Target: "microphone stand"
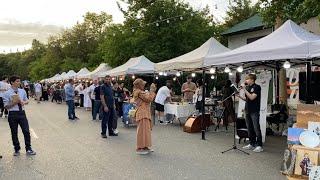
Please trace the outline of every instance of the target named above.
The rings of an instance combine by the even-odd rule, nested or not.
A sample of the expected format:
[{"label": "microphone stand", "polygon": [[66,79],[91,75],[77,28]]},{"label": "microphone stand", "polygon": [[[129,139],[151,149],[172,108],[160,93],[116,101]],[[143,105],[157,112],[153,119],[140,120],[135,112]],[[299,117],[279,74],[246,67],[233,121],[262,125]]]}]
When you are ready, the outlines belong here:
[{"label": "microphone stand", "polygon": [[[249,153],[242,150],[237,147],[236,142],[236,136],[235,138],[236,132],[236,123],[237,119],[235,119],[234,124],[234,132],[233,139],[234,141],[232,147],[222,152],[221,153],[223,154],[232,150],[236,150],[248,155],[250,155]],[[236,91],[234,92],[229,96],[222,101],[223,102],[233,96],[234,96],[235,99],[235,95],[236,93],[237,95],[238,91]],[[233,109],[234,108],[233,110],[235,111],[235,102],[234,100],[234,105]]]}]

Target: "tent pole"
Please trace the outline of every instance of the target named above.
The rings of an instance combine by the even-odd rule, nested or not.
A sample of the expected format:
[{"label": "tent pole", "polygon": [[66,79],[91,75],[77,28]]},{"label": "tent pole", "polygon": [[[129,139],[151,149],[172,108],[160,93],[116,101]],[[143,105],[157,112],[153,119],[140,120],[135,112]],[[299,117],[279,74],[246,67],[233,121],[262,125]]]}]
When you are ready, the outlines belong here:
[{"label": "tent pole", "polygon": [[309,60],[306,64],[306,104],[313,104],[313,100],[311,92],[311,88],[312,74],[312,59],[310,62]]},{"label": "tent pole", "polygon": [[205,69],[203,69],[202,78],[203,85],[202,88],[202,110],[201,108],[202,112],[201,125],[202,131],[201,129],[202,136],[202,140],[206,140],[205,137],[205,129],[204,125],[205,117],[205,96],[206,92],[205,91],[206,87],[205,76]]},{"label": "tent pole", "polygon": [[276,104],[279,104],[280,93],[279,80],[280,68],[281,70],[279,62],[277,60],[276,62]]}]

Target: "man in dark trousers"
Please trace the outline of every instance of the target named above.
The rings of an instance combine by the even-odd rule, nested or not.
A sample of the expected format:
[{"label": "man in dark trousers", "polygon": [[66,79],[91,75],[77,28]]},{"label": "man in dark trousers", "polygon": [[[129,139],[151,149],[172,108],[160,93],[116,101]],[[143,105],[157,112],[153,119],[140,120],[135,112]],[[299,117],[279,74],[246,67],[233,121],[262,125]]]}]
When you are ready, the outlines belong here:
[{"label": "man in dark trousers", "polygon": [[5,94],[4,96],[4,100],[5,108],[9,110],[8,120],[11,131],[12,139],[14,147],[14,156],[19,156],[20,154],[20,145],[18,137],[18,126],[19,124],[21,128],[24,136],[25,142],[25,147],[27,155],[36,155],[36,152],[32,150],[31,145],[31,140],[28,121],[24,110],[24,105],[28,104],[28,100],[27,95],[24,89],[19,88],[21,83],[20,78],[21,77],[16,76],[12,76],[9,80],[11,87]]},{"label": "man in dark trousers", "polygon": [[238,96],[245,101],[246,101],[245,110],[245,117],[250,143],[249,145],[242,147],[245,149],[249,150],[253,149],[253,151],[258,153],[263,151],[262,144],[262,135],[260,127],[260,111],[261,91],[261,87],[255,83],[256,79],[256,75],[254,74],[248,74],[243,85],[241,85],[241,89],[243,89],[245,94],[245,97]]},{"label": "man in dark trousers", "polygon": [[108,127],[108,130],[109,136],[116,136],[118,135],[113,132],[113,120],[115,104],[113,96],[113,90],[111,84],[111,77],[107,75],[105,78],[104,86],[102,84],[100,94],[103,111],[103,118],[101,124],[102,131],[101,134],[102,138],[107,138],[106,132]]}]

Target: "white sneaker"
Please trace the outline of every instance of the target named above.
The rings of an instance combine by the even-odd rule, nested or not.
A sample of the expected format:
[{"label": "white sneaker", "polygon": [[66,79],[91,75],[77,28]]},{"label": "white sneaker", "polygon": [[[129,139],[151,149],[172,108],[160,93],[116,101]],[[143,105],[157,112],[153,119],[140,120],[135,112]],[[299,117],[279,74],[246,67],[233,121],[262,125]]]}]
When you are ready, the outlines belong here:
[{"label": "white sneaker", "polygon": [[159,124],[162,125],[167,125],[168,123],[167,122],[159,121]]},{"label": "white sneaker", "polygon": [[242,148],[246,150],[250,150],[254,148],[250,143],[249,145],[242,147]]},{"label": "white sneaker", "polygon": [[263,150],[263,148],[261,146],[257,146],[253,151],[257,153],[264,151]]},{"label": "white sneaker", "polygon": [[149,154],[149,151],[143,150],[138,150],[137,149],[136,154],[140,155],[144,155]]},{"label": "white sneaker", "polygon": [[115,134],[118,134],[119,132],[116,128],[114,131]]}]

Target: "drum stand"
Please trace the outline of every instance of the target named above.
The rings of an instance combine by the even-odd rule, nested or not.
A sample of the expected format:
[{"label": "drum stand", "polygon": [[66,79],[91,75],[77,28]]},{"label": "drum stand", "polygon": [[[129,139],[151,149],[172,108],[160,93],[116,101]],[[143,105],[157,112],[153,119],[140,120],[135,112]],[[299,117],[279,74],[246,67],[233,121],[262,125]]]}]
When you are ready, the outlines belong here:
[{"label": "drum stand", "polygon": [[[235,118],[234,124],[234,128],[233,141],[234,139],[233,145],[230,149],[224,150],[226,151],[220,152],[223,154],[232,150],[236,150],[246,154],[249,155],[250,155],[250,154],[238,148],[236,144],[236,136],[235,138],[236,134],[236,120]],[[235,92],[229,96],[222,101],[223,102],[229,98],[231,98],[233,95],[235,98],[235,94],[238,92]],[[235,109],[235,106],[234,107]]]}]

